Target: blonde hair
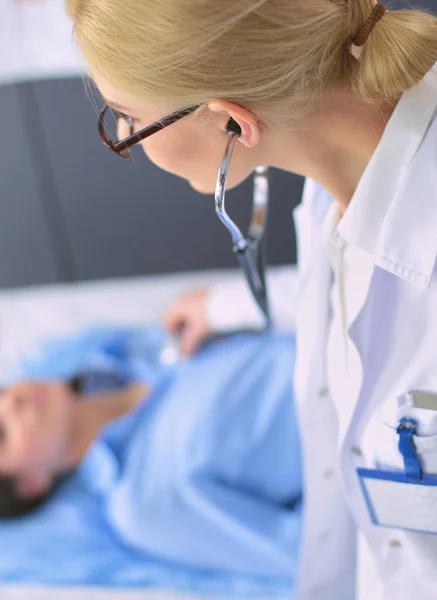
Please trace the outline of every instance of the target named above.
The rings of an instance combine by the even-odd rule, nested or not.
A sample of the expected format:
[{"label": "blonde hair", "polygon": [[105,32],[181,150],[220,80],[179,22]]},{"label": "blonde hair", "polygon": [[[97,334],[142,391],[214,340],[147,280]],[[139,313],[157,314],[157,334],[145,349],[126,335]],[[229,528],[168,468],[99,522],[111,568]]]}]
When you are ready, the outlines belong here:
[{"label": "blonde hair", "polygon": [[289,120],[304,114],[324,92],[344,86],[355,91],[362,100],[370,103],[396,99],[406,90],[418,82],[437,60],[437,18],[421,10],[389,11],[376,25],[366,43],[360,62],[350,55],[348,44],[361,28],[374,6],[374,0],[67,0],[67,8],[74,21],[76,38],[89,64],[115,86],[138,97],[170,101],[181,106],[204,103],[213,98],[223,98],[246,106],[263,118]]}]

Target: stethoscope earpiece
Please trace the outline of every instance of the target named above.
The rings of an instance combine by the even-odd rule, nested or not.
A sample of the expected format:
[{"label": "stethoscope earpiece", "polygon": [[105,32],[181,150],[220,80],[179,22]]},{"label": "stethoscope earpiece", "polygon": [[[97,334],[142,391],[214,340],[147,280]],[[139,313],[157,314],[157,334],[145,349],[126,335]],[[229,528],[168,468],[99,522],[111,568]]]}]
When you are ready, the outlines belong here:
[{"label": "stethoscope earpiece", "polygon": [[228,121],[226,129],[227,133],[232,133],[236,135],[238,137],[240,137],[242,132],[241,128],[237,122],[231,117],[230,117],[229,121]]},{"label": "stethoscope earpiece", "polygon": [[228,134],[226,147],[217,178],[215,192],[215,205],[217,216],[231,234],[233,243],[233,249],[237,256],[251,291],[255,300],[266,319],[266,326],[270,327],[271,322],[270,318],[266,279],[265,274],[265,232],[267,220],[267,213],[269,198],[267,167],[261,166],[255,168],[253,206],[251,219],[247,236],[245,237],[238,226],[226,212],[225,201],[226,182],[233,150],[242,132],[240,125],[231,117],[227,122],[226,130]]}]

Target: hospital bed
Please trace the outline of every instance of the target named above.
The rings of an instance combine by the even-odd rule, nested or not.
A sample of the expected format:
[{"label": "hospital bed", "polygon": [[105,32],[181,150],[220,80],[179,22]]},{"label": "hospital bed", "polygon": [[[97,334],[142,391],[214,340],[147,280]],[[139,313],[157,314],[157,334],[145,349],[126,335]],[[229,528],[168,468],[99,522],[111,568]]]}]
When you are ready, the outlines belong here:
[{"label": "hospital bed", "polygon": [[[168,304],[180,294],[196,286],[203,285],[226,278],[241,278],[239,271],[223,270],[110,280],[99,282],[69,284],[0,292],[0,374],[8,369],[23,353],[36,346],[46,337],[72,333],[92,324],[145,324],[157,322]],[[84,588],[63,588],[26,585],[3,586],[0,582],[0,599],[5,600],[174,600],[196,600],[201,596],[188,596],[174,592],[141,590]]]},{"label": "hospital bed", "polygon": [[90,325],[109,324],[142,325],[157,322],[171,301],[187,290],[229,277],[234,278],[242,277],[237,270],[221,270],[139,277],[60,285],[53,285],[0,291],[0,373],[3,373],[26,353],[46,338],[67,335]]},{"label": "hospital bed", "polygon": [[[0,592],[2,600],[203,600],[230,600],[222,597],[188,595],[165,591],[160,592],[143,590],[139,591],[123,590],[93,589],[88,588],[76,589],[68,589],[50,588],[43,586],[9,586],[4,587],[0,586]],[[257,598],[257,600],[270,600],[267,598]]]},{"label": "hospital bed", "polygon": [[92,589],[88,588],[78,589],[59,589],[43,587],[21,586],[0,587],[0,593],[3,600],[197,600],[196,596],[176,594],[170,592],[126,591],[121,590],[115,591],[104,589]]}]

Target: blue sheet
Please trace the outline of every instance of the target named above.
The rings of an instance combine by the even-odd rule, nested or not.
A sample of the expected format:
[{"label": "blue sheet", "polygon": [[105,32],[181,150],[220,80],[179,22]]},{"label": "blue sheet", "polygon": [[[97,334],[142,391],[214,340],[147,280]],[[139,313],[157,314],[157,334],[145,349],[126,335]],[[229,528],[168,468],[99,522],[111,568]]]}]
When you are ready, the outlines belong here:
[{"label": "blue sheet", "polygon": [[66,379],[79,372],[91,373],[97,371],[117,374],[122,380],[142,380],[153,384],[153,394],[134,411],[105,427],[73,477],[45,507],[23,520],[0,522],[0,545],[9,551],[0,553],[0,578],[5,581],[27,581],[53,583],[172,588],[187,591],[234,595],[291,594],[297,570],[301,522],[300,503],[302,486],[299,441],[292,396],[293,336],[274,333],[236,335],[209,343],[193,358],[168,367],[159,362],[159,351],[166,337],[162,329],[99,328],[45,346],[38,355],[24,361],[10,378]]}]

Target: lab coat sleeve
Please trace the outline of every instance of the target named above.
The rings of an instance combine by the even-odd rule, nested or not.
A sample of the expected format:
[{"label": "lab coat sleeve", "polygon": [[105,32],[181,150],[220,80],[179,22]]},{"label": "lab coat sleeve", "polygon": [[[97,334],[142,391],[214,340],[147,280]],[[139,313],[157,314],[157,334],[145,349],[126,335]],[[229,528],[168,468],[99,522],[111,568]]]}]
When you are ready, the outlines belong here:
[{"label": "lab coat sleeve", "polygon": [[[252,296],[244,279],[225,281],[212,286],[209,291],[207,302],[207,316],[211,329],[218,333],[232,330],[249,328],[261,329],[265,324],[265,319]],[[273,268],[267,275],[267,281],[271,314],[273,322],[276,328],[282,330],[293,330],[295,326],[295,319],[296,299],[298,287],[298,275],[296,266],[288,266]]]}]

